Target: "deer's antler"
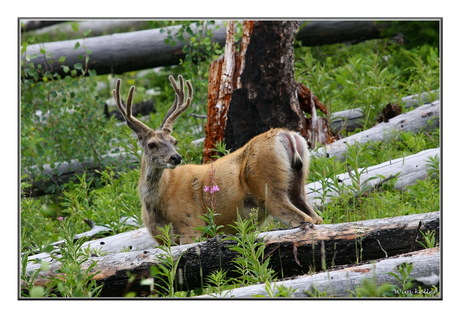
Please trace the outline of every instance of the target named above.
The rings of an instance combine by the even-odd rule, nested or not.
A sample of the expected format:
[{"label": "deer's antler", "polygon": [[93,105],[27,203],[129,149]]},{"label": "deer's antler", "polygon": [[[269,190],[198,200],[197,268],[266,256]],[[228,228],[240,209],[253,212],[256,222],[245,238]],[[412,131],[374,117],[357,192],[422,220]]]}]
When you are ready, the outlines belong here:
[{"label": "deer's antler", "polygon": [[175,92],[175,99],[173,104],[166,115],[160,128],[161,129],[171,132],[174,123],[178,116],[188,108],[191,103],[193,96],[193,87],[188,79],[185,83],[187,86],[188,92],[188,96],[184,103],[185,95],[184,84],[184,79],[180,74],[178,77],[179,87],[178,84],[172,75],[170,75],[169,78]]},{"label": "deer's antler", "polygon": [[117,78],[116,87],[113,91],[113,95],[119,110],[125,119],[128,125],[132,130],[138,134],[144,132],[151,130],[150,128],[132,115],[132,104],[133,96],[135,89],[134,85],[129,89],[128,97],[126,103],[126,108],[123,104],[121,100],[120,93],[121,80]]}]

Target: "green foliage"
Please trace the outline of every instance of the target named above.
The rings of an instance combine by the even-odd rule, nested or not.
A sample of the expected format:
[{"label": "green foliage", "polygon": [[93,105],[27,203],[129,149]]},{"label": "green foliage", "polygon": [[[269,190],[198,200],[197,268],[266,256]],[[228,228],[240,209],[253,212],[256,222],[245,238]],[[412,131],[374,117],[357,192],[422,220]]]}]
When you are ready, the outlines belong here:
[{"label": "green foliage", "polygon": [[[93,278],[99,273],[93,270],[96,265],[96,261],[89,261],[91,253],[91,251],[82,247],[84,239],[74,240],[77,228],[70,220],[62,219],[61,222],[60,231],[63,235],[64,243],[60,245],[58,251],[51,251],[51,249],[47,249],[54,261],[62,263],[61,265],[46,287],[38,286],[34,286],[34,282],[37,277],[40,270],[49,270],[49,264],[45,262],[41,262],[41,267],[33,273],[27,273],[26,269],[29,253],[25,253],[22,257],[21,276],[22,281],[26,283],[22,291],[22,296],[27,297],[97,297],[102,289],[102,285],[98,285]],[[90,264],[82,265],[89,262]]]},{"label": "green foliage", "polygon": [[232,226],[237,232],[235,236],[228,239],[236,241],[236,245],[229,248],[239,253],[239,256],[233,261],[237,267],[236,271],[241,279],[242,283],[246,285],[255,283],[272,281],[275,275],[274,270],[269,268],[269,258],[264,258],[265,244],[256,238],[258,237],[259,231],[257,231],[257,212],[253,212],[247,220],[238,215],[237,221]]},{"label": "green foliage", "polygon": [[437,246],[436,231],[428,230],[425,232],[420,231],[420,234],[421,232],[423,238],[423,242],[419,242],[425,249],[428,248],[435,248],[433,247]]},{"label": "green foliage", "polygon": [[439,53],[437,47],[426,45],[409,50],[390,44],[384,40],[373,40],[351,46],[341,44],[322,46],[318,48],[302,48],[297,51],[298,59],[295,64],[298,80],[306,84],[319,99],[333,112],[341,110],[360,107],[365,115],[364,128],[366,129],[372,126],[379,111],[388,103],[401,103],[401,97],[439,89],[440,82],[439,71]]},{"label": "green foliage", "polygon": [[178,266],[181,255],[175,256],[172,251],[172,247],[174,243],[175,237],[171,237],[172,225],[168,224],[158,230],[162,233],[157,236],[164,244],[157,247],[159,249],[164,253],[158,255],[160,263],[151,267],[150,271],[151,273],[152,286],[156,286],[159,291],[159,295],[166,297],[175,297],[176,293],[176,279],[178,272]]},{"label": "green foliage", "polygon": [[195,229],[198,230],[202,233],[201,236],[202,239],[210,237],[215,237],[220,234],[222,234],[222,233],[221,229],[225,227],[221,225],[217,225],[215,222],[215,217],[220,214],[214,213],[212,209],[208,208],[207,212],[205,214],[201,215],[200,216],[201,219],[205,221],[205,225],[199,227]]},{"label": "green foliage", "polygon": [[356,288],[354,293],[351,294],[355,297],[389,297],[393,296],[392,292],[395,287],[391,284],[388,283],[378,284],[375,278],[373,279],[364,279],[361,283],[361,285]]},{"label": "green foliage", "polygon": [[426,42],[435,47],[439,45],[440,22],[427,20],[423,21],[414,21],[403,20],[399,21],[392,21],[391,25],[388,29],[383,32],[383,35],[387,35],[402,34],[405,48],[412,49],[424,45]]}]

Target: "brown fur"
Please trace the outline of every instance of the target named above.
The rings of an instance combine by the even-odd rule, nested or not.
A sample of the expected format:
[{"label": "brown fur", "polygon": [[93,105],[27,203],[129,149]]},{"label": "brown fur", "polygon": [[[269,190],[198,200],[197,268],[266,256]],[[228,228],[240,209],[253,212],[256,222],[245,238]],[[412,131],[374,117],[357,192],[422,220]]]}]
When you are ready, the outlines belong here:
[{"label": "brown fur", "polygon": [[[171,222],[174,233],[179,235],[181,244],[193,242],[202,233],[196,229],[206,223],[200,218],[210,205],[210,194],[204,191],[205,186],[215,185],[219,186],[219,191],[213,193],[216,225],[223,225],[226,233],[233,233],[231,226],[239,214],[246,218],[254,207],[259,207],[259,222],[263,221],[270,215],[289,226],[297,226],[304,222],[321,223],[322,219],[315,212],[307,201],[304,188],[309,166],[309,155],[306,141],[299,134],[283,129],[273,129],[255,137],[240,149],[207,165],[178,165],[182,159],[175,149],[175,140],[171,135],[171,126],[157,130],[147,130],[134,118],[130,118],[130,110],[119,110],[126,113],[128,123],[137,134],[144,151],[142,159],[139,191],[142,204],[142,217],[145,225],[153,236],[160,234],[158,228]],[[183,94],[183,81],[180,76],[181,89]],[[173,85],[178,95],[180,89]],[[180,104],[172,107],[182,108]],[[120,86],[117,82],[118,95]],[[188,82],[190,96],[191,87]]]}]

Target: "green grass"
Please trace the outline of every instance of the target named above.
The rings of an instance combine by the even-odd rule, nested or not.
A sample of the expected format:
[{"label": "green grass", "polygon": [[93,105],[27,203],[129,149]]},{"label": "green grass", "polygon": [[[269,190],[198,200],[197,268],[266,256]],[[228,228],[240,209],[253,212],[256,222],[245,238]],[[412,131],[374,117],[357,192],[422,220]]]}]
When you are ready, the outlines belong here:
[{"label": "green grass", "polygon": [[[353,46],[341,44],[311,48],[296,48],[296,80],[307,85],[332,112],[351,108],[362,107],[366,116],[364,129],[371,127],[379,110],[389,102],[398,102],[405,96],[439,89],[439,58],[436,46],[423,45],[407,49],[385,40],[370,40]],[[64,79],[50,77],[46,83],[23,79],[21,97],[21,168],[53,162],[101,156],[114,146],[123,146],[134,153],[138,148],[129,128],[117,126],[115,120],[101,117],[103,102],[111,96],[110,89],[111,76],[92,75],[85,78],[70,76]],[[67,240],[61,259],[67,255],[68,269],[78,271],[83,282],[69,281],[67,286],[55,281],[54,290],[33,288],[29,279],[29,289],[23,296],[96,296],[98,291],[91,279],[85,279],[75,266],[87,256],[77,248],[80,242],[69,243],[69,233],[78,233],[90,230],[85,220],[110,227],[115,234],[135,228],[122,222],[123,216],[140,220],[140,204],[137,189],[139,169],[121,171],[103,170],[98,178],[82,176],[74,182],[55,189],[54,194],[40,197],[21,197],[20,205],[21,253],[46,252],[48,244],[62,239]],[[395,190],[390,181],[378,190],[368,191],[364,188],[355,187],[360,196],[343,195],[324,207],[321,211],[325,223],[335,223],[436,211],[440,209],[439,161],[432,160],[431,178],[419,181],[404,191]],[[440,146],[440,131],[417,133],[401,133],[388,142],[366,144],[350,148],[346,161],[339,162],[331,158],[312,158],[309,183],[354,169],[371,166],[382,162],[416,153],[423,150]],[[124,74],[122,91],[127,92],[129,85],[136,85],[135,102],[149,97],[147,90],[154,87],[157,113],[151,115],[145,122],[152,127],[158,127],[174,98],[167,79],[168,74],[182,74],[193,83],[196,93],[189,113],[205,114],[207,93],[207,69],[209,61],[164,68],[158,72],[132,72]],[[201,163],[201,147],[192,145],[193,140],[203,137],[203,120],[185,115],[179,118],[173,133],[179,141],[179,150],[186,163]],[[243,282],[230,280],[221,272],[217,271],[205,282],[202,292],[224,293],[226,289]],[[355,292],[355,296],[377,293],[384,294],[389,290],[368,283]],[[37,123],[36,110],[50,111],[48,121],[42,125]],[[248,273],[243,284],[269,281]],[[269,277],[271,273],[252,256],[253,268],[258,268]],[[191,296],[168,288],[168,296]],[[290,291],[271,291],[271,295],[289,295]],[[267,229],[282,226],[276,222],[267,225]],[[249,242],[240,242],[242,247],[252,244]],[[24,68],[23,73],[38,71]],[[103,89],[98,88],[98,84],[106,84]],[[65,112],[65,108],[71,108],[73,112]],[[172,277],[162,276],[168,281]]]}]

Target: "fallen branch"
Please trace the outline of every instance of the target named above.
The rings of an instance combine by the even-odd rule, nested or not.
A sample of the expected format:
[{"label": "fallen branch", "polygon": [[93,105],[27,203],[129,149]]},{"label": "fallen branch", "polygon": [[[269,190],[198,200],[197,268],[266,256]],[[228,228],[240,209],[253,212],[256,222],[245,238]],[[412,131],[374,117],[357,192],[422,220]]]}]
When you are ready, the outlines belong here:
[{"label": "fallen branch", "polygon": [[[366,168],[359,169],[359,177],[350,172],[344,173],[337,175],[332,179],[327,178],[306,185],[306,191],[310,200],[317,208],[327,204],[334,198],[346,193],[350,193],[355,196],[363,194],[379,187],[385,182],[395,178],[398,179],[394,185],[395,189],[402,190],[419,180],[425,179],[428,175],[428,159],[431,157],[440,156],[440,148],[434,148],[425,150],[413,155],[401,158],[393,159],[377,165]],[[352,185],[359,179],[359,189]]]},{"label": "fallen branch", "polygon": [[[266,245],[266,256],[271,255],[270,266],[282,277],[288,277],[335,266],[356,263],[422,249],[422,232],[433,231],[439,237],[439,212],[428,213],[349,223],[320,225],[309,227],[302,226],[298,228],[260,233],[259,237]],[[161,256],[165,253],[157,248],[144,249],[146,250],[118,253],[95,257],[82,264],[83,270],[93,262],[97,262],[93,271],[97,273],[95,277],[103,286],[102,296],[120,296],[127,291],[128,284],[130,289],[142,293],[144,287],[139,284],[140,279],[150,276],[150,267],[162,262]],[[177,280],[179,290],[189,290],[202,287],[207,275],[218,269],[228,270],[230,275],[235,275],[233,271],[235,267],[232,261],[238,254],[229,248],[236,245],[235,241],[216,238],[204,242],[172,247],[173,258],[179,259]],[[40,273],[35,283],[39,285],[46,285],[50,279],[59,273],[60,262],[51,262],[47,271]],[[40,264],[30,264],[26,267],[28,274],[40,269]],[[138,279],[129,286],[128,278],[133,275]]]},{"label": "fallen branch", "polygon": [[[362,128],[365,116],[361,108],[354,108],[346,110],[335,112],[331,114],[330,124],[331,128],[334,133],[339,133],[343,131],[353,131],[358,128]],[[402,107],[406,109],[412,107],[416,108],[421,105],[428,103],[434,99],[439,98],[439,91],[433,91],[431,92],[427,92],[420,94],[407,96],[402,98]]]},{"label": "fallen branch", "polygon": [[[395,296],[403,294],[417,294],[422,293],[426,296],[434,295],[430,287],[438,285],[440,272],[440,254],[439,247],[413,252],[357,266],[347,267],[342,269],[326,271],[321,273],[299,277],[295,279],[277,282],[269,284],[269,289],[275,295],[280,287],[293,290],[291,297],[348,297],[353,296],[357,288],[361,286],[365,280],[367,280],[378,285],[386,283],[399,287],[393,291]],[[225,291],[218,295],[216,294],[198,296],[201,298],[213,297],[234,298],[245,298],[252,297],[269,296],[266,284],[259,284]],[[399,280],[389,273],[393,273],[400,276],[397,268],[406,264],[410,264],[413,266],[410,276],[413,279],[415,284],[411,290],[404,289]],[[423,288],[421,290],[417,289],[418,285]],[[365,296],[374,296],[372,295],[362,295]]]},{"label": "fallen branch", "polygon": [[121,165],[125,166],[137,167],[139,164],[140,152],[137,156],[131,153],[123,152],[102,155],[100,161],[90,158],[84,161],[73,159],[68,162],[57,162],[53,164],[46,164],[42,166],[33,166],[25,169],[21,172],[24,177],[20,182],[26,182],[30,185],[22,191],[22,195],[33,196],[46,194],[50,192],[49,188],[54,185],[59,186],[73,180],[78,175],[84,172],[88,175],[94,175],[110,166],[116,167]]},{"label": "fallen branch", "polygon": [[440,101],[435,101],[431,103],[423,105],[409,112],[397,116],[391,119],[387,122],[383,122],[369,129],[342,139],[330,144],[312,151],[312,156],[317,157],[334,157],[338,159],[343,159],[349,146],[358,143],[363,144],[370,141],[375,142],[389,140],[396,134],[402,132],[413,132],[415,133],[432,129],[439,127],[440,109]]}]

